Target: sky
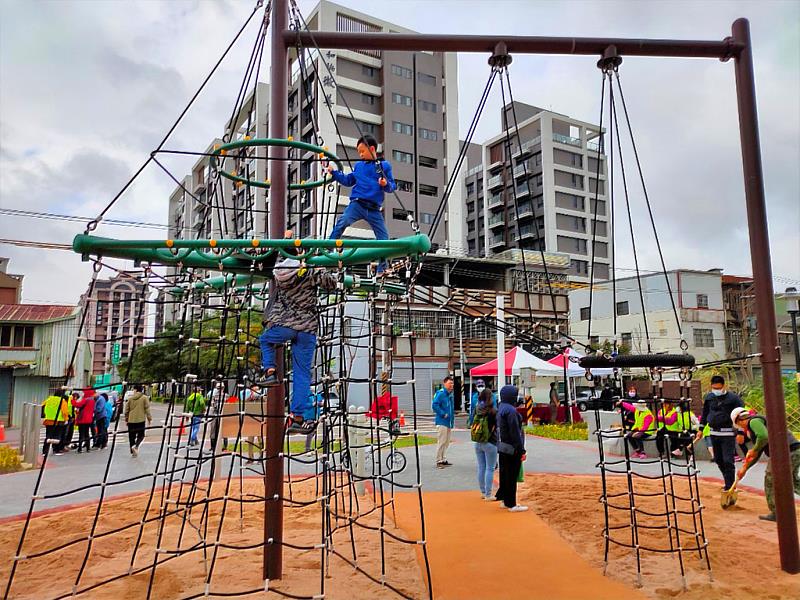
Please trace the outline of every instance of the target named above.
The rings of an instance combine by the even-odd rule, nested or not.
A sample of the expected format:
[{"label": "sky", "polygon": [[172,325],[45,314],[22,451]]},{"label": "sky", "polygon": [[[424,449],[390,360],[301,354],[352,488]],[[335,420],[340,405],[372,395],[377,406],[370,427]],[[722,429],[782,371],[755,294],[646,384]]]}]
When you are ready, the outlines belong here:
[{"label": "sky", "polygon": [[[0,5],[0,208],[94,217],[112,199],[156,147],[255,6],[251,1],[4,0]],[[791,1],[725,2],[493,1],[342,0],[338,3],[423,33],[495,34],[646,38],[721,39],[730,34],[731,23],[740,16],[751,21],[769,231],[776,291],[800,283],[800,3]],[[751,275],[732,61],[630,57],[623,60],[620,75],[667,268],[721,269],[730,274]],[[600,76],[593,57],[515,56],[510,68],[514,99],[595,123],[599,120]],[[235,101],[257,30],[255,19],[163,147],[201,151],[220,133]],[[11,257],[9,272],[24,274],[23,301],[35,303],[75,303],[89,283],[91,268],[72,252],[22,247],[0,243],[0,256]],[[152,163],[109,211],[107,218],[166,224],[168,197],[176,185]],[[86,223],[36,219],[0,214],[0,238],[69,244]],[[488,76],[487,55],[459,55],[459,117],[464,135]],[[657,270],[660,264],[629,149],[623,146],[631,187],[631,204],[640,268]],[[482,141],[500,132],[500,92],[496,89],[482,116],[474,141]],[[95,234],[119,238],[164,239],[166,229],[121,227],[103,223]],[[618,267],[634,267],[626,221],[617,237]],[[195,159],[172,156],[162,161],[174,174],[186,173]],[[317,2],[298,1],[306,16]],[[268,80],[268,52],[260,79]]]}]

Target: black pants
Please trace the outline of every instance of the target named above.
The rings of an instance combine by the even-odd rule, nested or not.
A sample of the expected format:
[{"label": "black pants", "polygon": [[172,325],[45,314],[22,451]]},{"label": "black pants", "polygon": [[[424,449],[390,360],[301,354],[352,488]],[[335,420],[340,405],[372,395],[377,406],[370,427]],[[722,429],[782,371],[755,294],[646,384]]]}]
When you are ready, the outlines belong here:
[{"label": "black pants", "polygon": [[712,435],[711,437],[714,456],[714,461],[717,465],[723,476],[725,484],[725,488],[729,490],[735,479],[735,469],[734,460],[736,443],[735,436],[724,436]]},{"label": "black pants", "polygon": [[85,446],[87,453],[90,449],[90,445],[91,437],[90,439],[91,425],[89,424],[78,424],[79,435],[78,446],[78,451],[80,451],[85,444]]},{"label": "black pants", "polygon": [[[673,431],[662,428],[657,432],[656,442],[659,455],[679,449],[682,450],[687,450],[691,448],[693,437],[691,433],[679,431]],[[668,445],[665,449],[665,440],[670,440]]]},{"label": "black pants", "polygon": [[64,447],[71,445],[73,438],[75,425],[74,420],[70,420],[63,430],[63,434],[62,445]]},{"label": "black pants", "polygon": [[101,448],[105,448],[107,444],[108,439],[107,428],[105,418],[100,418],[95,421],[96,436],[95,439],[95,447]]},{"label": "black pants", "polygon": [[128,423],[128,427],[129,443],[131,448],[139,446],[144,439],[145,435],[145,422],[141,422],[139,423]]},{"label": "black pants", "polygon": [[643,440],[650,439],[651,435],[646,433],[640,434],[639,436],[638,432],[629,432],[625,437],[629,445],[633,451],[638,452],[644,452],[644,447]]},{"label": "black pants", "polygon": [[517,479],[521,465],[521,457],[516,454],[512,455],[502,453],[498,453],[499,461],[499,487],[496,496],[497,499],[503,501],[505,506],[509,508],[516,506],[516,497]]},{"label": "black pants", "polygon": [[63,436],[63,424],[55,424],[53,425],[46,425],[45,440],[43,444],[43,454],[46,454],[51,447],[50,440],[58,440],[57,444],[52,444],[52,449],[59,452],[62,447],[61,440]]}]

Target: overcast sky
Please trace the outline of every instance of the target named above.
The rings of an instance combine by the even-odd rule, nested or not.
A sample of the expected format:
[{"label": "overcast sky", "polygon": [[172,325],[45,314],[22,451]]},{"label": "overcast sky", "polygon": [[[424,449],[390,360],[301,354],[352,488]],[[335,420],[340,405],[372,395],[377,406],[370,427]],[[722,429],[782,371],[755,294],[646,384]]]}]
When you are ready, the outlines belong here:
[{"label": "overcast sky", "polygon": [[[0,2],[0,207],[93,217],[113,197],[161,139],[255,5],[250,1],[4,1]],[[421,32],[444,33],[723,39],[735,18],[745,16],[751,20],[766,193],[776,291],[800,280],[800,3],[793,1],[726,2],[482,1],[340,0],[342,4]],[[620,72],[668,268],[721,268],[732,274],[751,274],[732,64],[711,60],[626,58]],[[600,77],[593,57],[515,57],[511,69],[514,98],[591,122],[598,122]],[[202,151],[212,137],[219,135],[234,103],[256,32],[255,22],[164,147]],[[71,252],[23,248],[0,244],[0,256],[11,256],[10,272],[25,274],[23,301],[75,303],[88,284],[90,268]],[[175,185],[156,167],[148,169],[110,211],[108,218],[167,223],[167,198]],[[0,238],[69,243],[85,224],[0,215]],[[462,133],[467,128],[488,75],[487,55],[460,55],[459,102]],[[643,268],[659,267],[652,236],[646,232],[640,188],[632,185],[633,212]],[[474,139],[479,142],[498,133],[500,97],[496,89]],[[163,239],[165,230],[124,228],[103,224],[96,233],[101,236]],[[618,235],[619,267],[632,267],[628,235]],[[165,162],[174,173],[186,173],[193,159],[174,158]],[[299,2],[306,16],[316,2]]]}]

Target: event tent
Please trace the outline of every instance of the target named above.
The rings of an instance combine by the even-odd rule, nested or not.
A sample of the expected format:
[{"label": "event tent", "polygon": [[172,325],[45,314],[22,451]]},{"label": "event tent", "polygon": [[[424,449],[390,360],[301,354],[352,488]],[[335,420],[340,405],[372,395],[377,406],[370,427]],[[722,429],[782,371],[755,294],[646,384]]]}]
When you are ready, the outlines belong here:
[{"label": "event tent", "polygon": [[[505,375],[518,375],[521,368],[531,368],[535,370],[538,376],[558,376],[563,373],[563,369],[538,358],[519,347],[515,347],[505,353]],[[498,376],[498,362],[496,358],[490,361],[475,367],[470,370],[470,376],[474,377],[483,376]]]},{"label": "event tent", "polygon": [[[563,353],[547,361],[550,365],[556,368],[563,375],[564,365],[567,364],[567,375],[571,377],[583,377],[586,371],[585,368],[580,367],[578,363],[571,360],[570,357],[581,358],[584,356],[571,348],[567,348]],[[609,368],[594,368],[590,370],[593,376],[607,376],[613,374],[613,369]]]}]

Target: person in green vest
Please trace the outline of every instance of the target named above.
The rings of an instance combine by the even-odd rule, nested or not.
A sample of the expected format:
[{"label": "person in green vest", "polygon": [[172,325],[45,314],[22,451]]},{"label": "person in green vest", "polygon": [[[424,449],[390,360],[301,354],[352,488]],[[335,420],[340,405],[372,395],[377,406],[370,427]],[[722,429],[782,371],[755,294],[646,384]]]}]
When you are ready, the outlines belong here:
[{"label": "person in green vest", "polygon": [[669,440],[672,455],[676,457],[682,456],[684,451],[690,454],[695,431],[694,424],[692,420],[693,415],[690,410],[687,402],[686,410],[682,410],[678,403],[664,399],[663,406],[657,411],[656,418],[660,426],[657,434],[656,441],[659,455],[663,456],[665,452],[665,439]]},{"label": "person in green vest", "polygon": [[185,412],[192,414],[188,445],[193,446],[198,444],[197,438],[201,421],[206,409],[206,399],[202,392],[198,390],[187,396],[185,407]]},{"label": "person in green vest", "polygon": [[67,403],[68,396],[64,394],[54,394],[47,397],[42,406],[42,412],[43,424],[45,427],[45,439],[42,450],[43,454],[47,454],[52,444],[54,454],[59,455],[63,453],[63,448],[64,430],[69,417],[69,407]]},{"label": "person in green vest", "polygon": [[639,399],[635,405],[627,402],[620,401],[617,405],[625,409],[634,413],[634,424],[630,431],[625,434],[625,438],[630,447],[633,451],[632,457],[641,459],[648,457],[644,451],[644,446],[643,441],[650,438],[656,434],[657,426],[655,418],[643,399]]},{"label": "person in green vest", "polygon": [[[735,426],[744,432],[746,439],[753,443],[753,447],[746,454],[743,465],[737,473],[737,480],[742,480],[747,472],[760,458],[764,453],[769,459],[768,431],[765,417],[757,414],[753,415],[749,413],[745,407],[735,407],[731,413],[731,420]],[[794,493],[800,495],[800,443],[787,428],[787,440],[789,448]],[[767,504],[770,512],[765,515],[759,515],[759,519],[772,522],[776,521],[774,495],[774,485],[771,467],[771,461],[768,460],[764,477],[764,488]]]}]

